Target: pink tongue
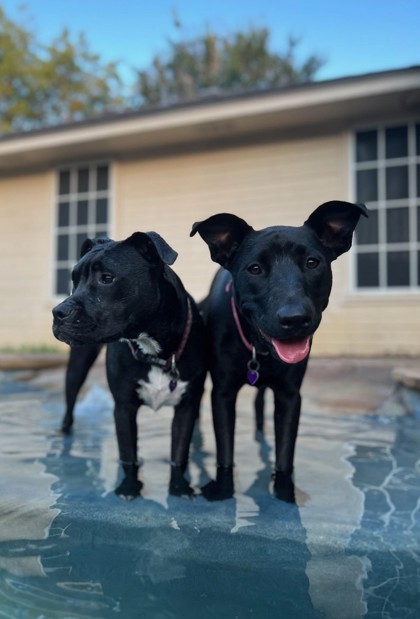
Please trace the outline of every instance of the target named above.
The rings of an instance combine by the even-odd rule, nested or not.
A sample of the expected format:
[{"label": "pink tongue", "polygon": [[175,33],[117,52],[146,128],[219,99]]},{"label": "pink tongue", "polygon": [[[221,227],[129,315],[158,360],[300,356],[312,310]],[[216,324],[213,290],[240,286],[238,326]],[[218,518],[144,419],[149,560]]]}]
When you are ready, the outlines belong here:
[{"label": "pink tongue", "polygon": [[272,339],[271,342],[277,354],[282,361],[292,364],[297,363],[303,360],[308,356],[310,349],[310,338],[308,337],[297,340],[283,341],[276,339]]}]

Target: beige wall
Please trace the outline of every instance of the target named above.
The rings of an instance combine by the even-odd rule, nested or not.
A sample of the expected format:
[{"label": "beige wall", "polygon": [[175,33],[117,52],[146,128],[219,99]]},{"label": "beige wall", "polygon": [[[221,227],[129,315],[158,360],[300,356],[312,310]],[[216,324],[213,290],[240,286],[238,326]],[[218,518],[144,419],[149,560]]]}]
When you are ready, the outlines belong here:
[{"label": "beige wall", "polygon": [[[331,199],[350,199],[349,136],[344,133],[326,137],[171,156],[113,163],[114,198],[113,233],[114,239],[123,239],[136,230],[157,230],[180,254],[174,267],[188,289],[198,300],[204,297],[217,267],[210,259],[207,247],[199,236],[189,238],[192,223],[219,212],[227,211],[241,216],[257,229],[274,224],[300,225],[317,205]],[[2,303],[0,331],[0,346],[32,344],[59,345],[51,334],[51,308],[56,301],[51,295],[54,173],[50,173],[0,180],[0,199],[3,226],[0,253],[3,272],[0,284]],[[334,287],[330,303],[315,339],[314,353],[320,355],[338,355],[420,354],[420,295],[362,295],[351,291],[349,255],[343,255],[334,265]]]}]

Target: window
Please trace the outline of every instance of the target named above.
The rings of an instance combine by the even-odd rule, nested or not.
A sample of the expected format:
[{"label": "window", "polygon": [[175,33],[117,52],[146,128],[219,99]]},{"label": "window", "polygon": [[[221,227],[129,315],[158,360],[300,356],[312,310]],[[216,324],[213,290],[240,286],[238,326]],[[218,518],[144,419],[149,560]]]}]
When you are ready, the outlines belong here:
[{"label": "window", "polygon": [[56,204],[55,261],[55,272],[54,293],[60,295],[68,295],[71,288],[71,270],[79,258],[82,243],[87,238],[108,236],[110,199],[109,164],[90,164],[63,168],[58,171],[58,176]]},{"label": "window", "polygon": [[391,125],[381,128],[357,131],[355,135],[355,148],[354,177],[356,201],[365,202],[369,210],[369,219],[361,218],[356,231],[355,256],[356,263],[355,276],[355,284],[358,289],[420,289],[420,123]]}]

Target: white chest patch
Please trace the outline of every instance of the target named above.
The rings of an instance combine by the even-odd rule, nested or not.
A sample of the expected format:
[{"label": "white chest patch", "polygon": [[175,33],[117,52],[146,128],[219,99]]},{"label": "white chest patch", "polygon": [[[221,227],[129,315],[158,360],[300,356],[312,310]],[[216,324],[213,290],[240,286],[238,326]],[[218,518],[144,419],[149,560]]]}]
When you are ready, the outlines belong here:
[{"label": "white chest patch", "polygon": [[138,380],[139,387],[137,390],[138,397],[146,404],[156,411],[165,406],[174,406],[179,403],[188,386],[188,382],[178,380],[176,388],[171,392],[169,388],[170,377],[168,373],[164,373],[161,368],[152,366],[149,372],[147,380]]}]

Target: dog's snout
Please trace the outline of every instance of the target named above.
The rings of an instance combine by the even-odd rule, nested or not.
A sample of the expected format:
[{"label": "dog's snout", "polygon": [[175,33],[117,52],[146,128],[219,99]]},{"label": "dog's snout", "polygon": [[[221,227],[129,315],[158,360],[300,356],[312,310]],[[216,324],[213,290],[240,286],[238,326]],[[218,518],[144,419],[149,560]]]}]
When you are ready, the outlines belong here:
[{"label": "dog's snout", "polygon": [[290,332],[306,329],[311,325],[311,315],[308,309],[302,304],[289,304],[280,308],[277,312],[277,317],[283,330]]},{"label": "dog's snout", "polygon": [[70,300],[66,300],[61,303],[55,307],[52,311],[54,320],[61,323],[73,318],[77,311],[77,307],[76,303]]}]

